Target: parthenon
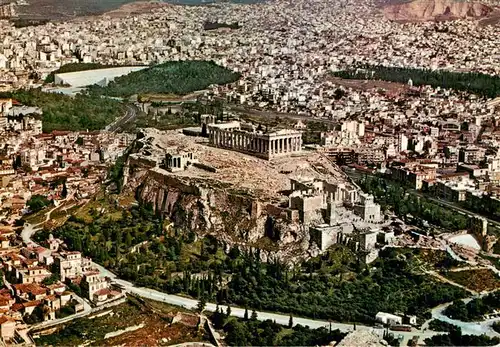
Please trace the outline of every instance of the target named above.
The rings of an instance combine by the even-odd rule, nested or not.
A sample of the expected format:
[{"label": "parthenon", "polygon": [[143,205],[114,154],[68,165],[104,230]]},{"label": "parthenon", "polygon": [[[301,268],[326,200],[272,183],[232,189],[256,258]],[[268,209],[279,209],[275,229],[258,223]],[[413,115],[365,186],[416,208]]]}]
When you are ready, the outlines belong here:
[{"label": "parthenon", "polygon": [[210,145],[221,148],[225,148],[246,153],[269,160],[278,157],[290,155],[301,151],[302,143],[301,131],[292,130],[280,130],[272,132],[266,132],[258,131],[250,127],[247,131],[248,126],[246,126],[237,121],[233,122],[209,125],[208,129]]}]

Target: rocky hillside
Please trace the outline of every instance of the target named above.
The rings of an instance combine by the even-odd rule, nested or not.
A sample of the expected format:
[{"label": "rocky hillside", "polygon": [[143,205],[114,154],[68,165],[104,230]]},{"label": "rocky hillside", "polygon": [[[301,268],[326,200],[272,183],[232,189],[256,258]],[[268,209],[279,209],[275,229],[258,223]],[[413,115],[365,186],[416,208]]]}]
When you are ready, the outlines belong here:
[{"label": "rocky hillside", "polygon": [[411,22],[434,21],[462,19],[478,19],[486,17],[493,12],[493,8],[477,2],[472,2],[448,0],[417,0],[415,1],[390,5],[386,6],[383,10],[385,17],[390,20],[404,22]]},{"label": "rocky hillside", "polygon": [[188,231],[193,231],[198,235],[211,234],[227,245],[239,245],[244,248],[259,248],[268,252],[262,252],[264,258],[270,255],[289,260],[306,257],[310,254],[309,245],[309,238],[301,224],[291,219],[284,210],[265,204],[246,192],[234,190],[230,185],[217,181],[166,175],[162,169],[151,169],[143,176],[137,190],[137,198],[144,202],[153,204],[155,211],[161,212],[172,221],[175,227]]}]

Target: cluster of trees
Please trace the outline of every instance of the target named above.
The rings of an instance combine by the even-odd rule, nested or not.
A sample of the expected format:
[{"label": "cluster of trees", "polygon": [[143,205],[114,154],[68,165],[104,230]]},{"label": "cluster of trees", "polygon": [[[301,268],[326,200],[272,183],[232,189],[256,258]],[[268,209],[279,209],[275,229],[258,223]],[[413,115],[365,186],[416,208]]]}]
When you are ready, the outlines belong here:
[{"label": "cluster of trees", "polygon": [[[126,124],[127,132],[140,128],[153,127],[162,130],[169,130],[199,125],[201,124],[201,115],[206,114],[214,115],[218,121],[223,121],[228,119],[224,115],[224,102],[221,100],[214,100],[209,102],[185,102],[180,105],[175,103],[161,102],[156,101],[151,103],[152,108],[160,108],[157,110],[150,108],[148,114],[140,112],[135,122]],[[205,136],[207,131],[205,126]]]},{"label": "cluster of trees", "polygon": [[56,283],[60,281],[60,276],[59,272],[55,271],[54,271],[50,277],[45,278],[42,282],[45,285],[51,285]]},{"label": "cluster of trees", "polygon": [[494,98],[500,95],[500,77],[496,76],[479,73],[464,73],[441,70],[406,68],[366,65],[360,65],[349,69],[332,73],[337,77],[348,79],[360,79],[379,80],[403,83],[407,83],[411,79],[414,86],[422,86],[429,85],[433,87],[438,87],[469,92],[485,97]]},{"label": "cluster of trees", "polygon": [[139,115],[133,124],[129,125],[136,128],[140,128],[153,127],[160,130],[170,130],[182,128],[199,125],[200,123],[199,118],[201,117],[198,115],[193,115],[182,113],[174,113],[169,109],[165,112],[161,112],[151,111],[147,114],[144,113]]},{"label": "cluster of trees", "polygon": [[44,83],[53,83],[54,81],[55,74],[75,72],[92,70],[103,69],[108,68],[119,67],[119,65],[106,65],[98,63],[70,63],[60,67],[60,68],[54,71],[47,76]]},{"label": "cluster of trees", "polygon": [[102,87],[95,85],[90,87],[89,90],[93,95],[105,95],[115,97],[126,97],[137,94],[154,93],[184,95],[199,90],[205,89],[213,84],[225,84],[237,81],[240,77],[240,75],[216,64],[211,61],[172,61],[161,64],[117,78],[106,87]]},{"label": "cluster of trees", "polygon": [[498,333],[500,333],[500,322],[496,321],[498,322],[494,322],[492,325],[493,330],[494,330]]},{"label": "cluster of trees", "polygon": [[[63,239],[70,249],[80,251],[91,257],[97,262],[113,270],[122,277],[141,285],[158,289],[170,293],[182,293],[198,298],[215,299],[223,280],[224,271],[232,267],[236,260],[226,259],[221,246],[213,237],[206,237],[195,242],[196,234],[182,232],[178,230],[166,232],[166,224],[161,216],[155,215],[150,204],[141,204],[123,212],[119,218],[108,218],[104,213],[99,216],[97,211],[91,211],[93,219],[92,224],[73,216],[62,226],[52,231],[54,236]],[[39,241],[47,239],[49,231],[44,231],[36,234],[35,238]],[[193,250],[199,248],[198,252]]]},{"label": "cluster of trees", "polygon": [[48,200],[46,196],[40,195],[34,195],[27,201],[27,205],[32,212],[34,213],[38,212],[46,207],[51,205],[52,201]]},{"label": "cluster of trees", "polygon": [[78,94],[74,97],[64,95],[56,93],[45,93],[38,89],[32,89],[28,90],[18,90],[11,92],[0,93],[0,98],[12,98],[27,106],[36,106],[41,108],[43,112],[43,131],[47,133],[56,130],[67,130],[71,131],[88,130],[97,130],[102,129],[108,124],[123,114],[124,108],[122,104],[115,100],[84,94]]},{"label": "cluster of trees", "polygon": [[[183,104],[183,112],[186,114],[190,114],[194,116],[194,117],[198,117],[203,114],[210,114],[216,116],[216,120],[221,121],[228,120],[224,118],[224,112],[225,104],[223,100],[216,99],[208,102],[195,101],[197,102]],[[200,118],[196,118],[197,124],[201,123],[200,122]]]},{"label": "cluster of trees", "polygon": [[231,23],[224,23],[214,22],[206,21],[203,26],[204,30],[214,30],[222,28],[237,29],[241,28],[241,27],[237,22]]},{"label": "cluster of trees", "polygon": [[424,341],[427,346],[491,346],[496,345],[500,343],[500,339],[496,337],[491,338],[486,335],[462,335],[461,328],[454,325],[449,326],[449,333],[444,335],[436,335],[426,339]]},{"label": "cluster of trees", "polygon": [[468,210],[482,215],[495,220],[500,221],[500,210],[499,206],[491,196],[484,195],[480,198],[471,199],[467,199],[460,204]]},{"label": "cluster of trees", "polygon": [[339,321],[354,321],[372,323],[377,312],[400,312],[423,316],[428,309],[442,303],[465,297],[465,290],[449,285],[436,282],[423,275],[414,274],[410,267],[411,261],[402,257],[395,250],[385,250],[371,269],[366,268],[363,270],[358,262],[350,263],[340,262],[336,271],[329,272],[323,271],[314,272],[314,267],[304,264],[303,268],[309,268],[309,273],[304,273],[302,269],[290,270],[279,262],[261,263],[257,257],[247,256],[245,260],[238,264],[228,285],[228,292],[218,297],[219,302],[232,303],[257,309],[284,312],[321,319],[333,319]]},{"label": "cluster of trees", "polygon": [[113,165],[109,167],[107,179],[108,179],[108,184],[114,184],[118,193],[122,191],[124,179],[124,172],[126,163],[130,154],[134,153],[142,147],[141,142],[134,141],[120,157],[118,157]]},{"label": "cluster of trees", "polygon": [[257,316],[254,311],[252,316],[241,319],[237,319],[229,316],[218,308],[211,318],[216,329],[222,329],[226,335],[225,342],[231,346],[325,346],[332,342],[338,342],[344,338],[346,334],[339,331],[325,328],[313,329],[299,325],[293,326],[293,318],[291,317],[291,323],[287,328],[270,320],[262,321],[257,321]]},{"label": "cluster of trees", "polygon": [[483,297],[475,298],[466,304],[461,300],[456,301],[445,309],[444,314],[450,318],[459,320],[464,321],[472,321],[481,320],[484,315],[492,312],[495,310],[500,308],[500,292],[493,292]]},{"label": "cluster of trees", "polygon": [[457,328],[456,327],[455,325],[438,319],[434,319],[429,322],[429,329],[434,331],[443,332],[448,332],[452,331]]},{"label": "cluster of trees", "polygon": [[330,129],[328,125],[323,122],[321,122],[309,121],[308,123],[307,121],[307,126],[306,130],[302,135],[303,140],[304,144],[320,144],[321,142],[321,132],[325,132],[329,130]]},{"label": "cluster of trees", "polygon": [[16,28],[22,28],[32,26],[39,26],[47,24],[50,21],[47,19],[35,19],[19,18],[15,18],[17,19],[12,19],[10,20]]},{"label": "cluster of trees", "polygon": [[364,176],[359,183],[361,187],[364,191],[373,195],[378,203],[385,209],[390,209],[401,218],[406,221],[410,221],[410,215],[417,218],[416,224],[423,225],[424,220],[434,225],[447,229],[456,231],[466,229],[469,225],[467,217],[445,208],[431,201],[408,192],[406,188],[384,179],[370,176]]},{"label": "cluster of trees", "polygon": [[[86,255],[90,256],[103,265],[113,268],[119,263],[123,255],[128,253],[129,248],[141,242],[148,241],[163,234],[163,220],[155,216],[150,205],[142,205],[137,207],[133,207],[130,211],[124,211],[121,218],[117,221],[107,218],[97,218],[90,224],[86,223],[85,220],[72,216],[67,223],[53,231],[54,236],[63,239],[68,245],[70,249],[82,252]],[[37,240],[42,240],[47,239],[49,231],[44,231],[36,235]]]}]

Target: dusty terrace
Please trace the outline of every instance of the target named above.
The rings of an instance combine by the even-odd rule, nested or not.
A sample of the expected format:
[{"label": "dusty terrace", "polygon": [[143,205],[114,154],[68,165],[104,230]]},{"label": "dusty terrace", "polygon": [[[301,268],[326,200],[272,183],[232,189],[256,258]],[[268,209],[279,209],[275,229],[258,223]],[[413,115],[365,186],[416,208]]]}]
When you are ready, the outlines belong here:
[{"label": "dusty terrace", "polygon": [[326,179],[336,182],[345,181],[344,174],[325,157],[318,153],[306,151],[299,155],[287,158],[282,158],[272,161],[268,161],[234,151],[210,147],[207,140],[183,135],[178,131],[172,131],[162,132],[155,129],[145,129],[146,149],[157,159],[163,158],[167,150],[180,150],[194,153],[200,163],[214,167],[217,171],[215,173],[194,167],[182,172],[176,172],[175,175],[186,177],[192,177],[215,180],[233,185],[234,189],[249,190],[264,200],[274,200],[279,193],[290,189],[290,178],[297,177]]}]

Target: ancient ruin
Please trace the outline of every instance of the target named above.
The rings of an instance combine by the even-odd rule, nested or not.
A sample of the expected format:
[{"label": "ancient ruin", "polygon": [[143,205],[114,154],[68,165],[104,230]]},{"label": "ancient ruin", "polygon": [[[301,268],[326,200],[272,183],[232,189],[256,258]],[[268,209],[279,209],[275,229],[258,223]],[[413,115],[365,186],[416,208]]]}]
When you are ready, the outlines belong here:
[{"label": "ancient ruin", "polygon": [[209,143],[216,147],[229,149],[246,153],[269,160],[277,157],[288,156],[301,151],[302,143],[301,132],[299,131],[286,129],[269,132],[256,130],[254,126],[235,121],[233,122],[208,125]]}]

